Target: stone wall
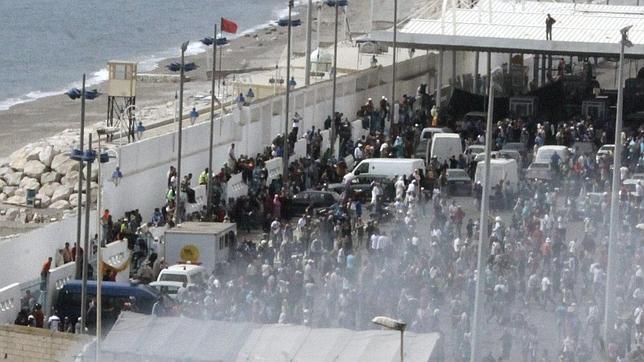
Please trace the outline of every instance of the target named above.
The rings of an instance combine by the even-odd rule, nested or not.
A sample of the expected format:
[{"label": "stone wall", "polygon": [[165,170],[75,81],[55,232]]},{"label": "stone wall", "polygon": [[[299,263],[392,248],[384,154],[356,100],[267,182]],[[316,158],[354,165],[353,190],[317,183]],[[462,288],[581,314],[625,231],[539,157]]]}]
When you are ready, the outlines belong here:
[{"label": "stone wall", "polygon": [[9,361],[74,361],[74,356],[79,355],[85,345],[91,341],[91,337],[59,332],[53,332],[46,329],[34,328],[11,325],[0,326],[0,358]]}]

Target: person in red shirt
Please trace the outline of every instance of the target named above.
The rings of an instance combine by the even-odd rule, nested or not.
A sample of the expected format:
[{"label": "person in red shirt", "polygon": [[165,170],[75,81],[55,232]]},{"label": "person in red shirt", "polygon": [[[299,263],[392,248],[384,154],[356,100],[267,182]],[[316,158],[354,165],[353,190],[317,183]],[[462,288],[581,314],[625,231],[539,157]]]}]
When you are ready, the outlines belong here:
[{"label": "person in red shirt", "polygon": [[43,264],[41,271],[41,284],[40,288],[41,290],[45,290],[46,288],[46,284],[48,275],[51,267],[52,261],[52,257],[48,257],[47,261]]}]

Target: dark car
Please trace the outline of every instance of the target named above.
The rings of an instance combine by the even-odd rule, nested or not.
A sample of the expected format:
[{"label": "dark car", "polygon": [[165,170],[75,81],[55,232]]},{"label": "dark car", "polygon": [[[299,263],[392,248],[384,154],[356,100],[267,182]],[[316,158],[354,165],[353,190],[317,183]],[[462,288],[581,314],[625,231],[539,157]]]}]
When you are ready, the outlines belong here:
[{"label": "dark car", "polygon": [[[372,184],[373,181],[379,182],[383,190],[383,201],[388,202],[393,200],[395,196],[395,186],[394,188],[395,179],[391,177],[382,175],[359,175],[353,178],[350,186],[353,198],[359,198],[364,203],[370,200]],[[328,184],[328,189],[340,195],[344,192],[346,186],[342,183]]]},{"label": "dark car", "polygon": [[526,179],[530,180],[531,179],[542,180],[547,181],[553,179],[553,172],[551,164],[545,163],[534,162],[530,164],[526,172]]},{"label": "dark car", "polygon": [[303,191],[295,195],[289,203],[287,209],[289,217],[290,216],[300,215],[305,213],[306,209],[310,206],[313,210],[318,211],[321,209],[327,208],[340,201],[340,195],[333,191],[328,191],[306,190],[308,191]]},{"label": "dark car", "polygon": [[[135,297],[135,311],[140,313],[151,314],[154,304],[159,300],[160,296],[158,291],[148,285],[105,281],[101,287],[102,304],[103,308],[102,315],[102,319],[106,332],[111,327],[118,317],[124,305],[131,302],[130,297]],[[63,320],[67,316],[74,325],[80,315],[81,303],[81,281],[77,280],[73,280],[66,283],[57,293],[55,301],[55,308],[58,312],[58,316]],[[87,281],[87,299],[88,303],[92,298],[96,297],[96,281]],[[88,315],[88,322],[90,322],[94,316]]]},{"label": "dark car", "polygon": [[472,181],[468,174],[462,169],[447,169],[446,173],[447,183],[447,189],[448,195],[471,195],[472,191]]}]

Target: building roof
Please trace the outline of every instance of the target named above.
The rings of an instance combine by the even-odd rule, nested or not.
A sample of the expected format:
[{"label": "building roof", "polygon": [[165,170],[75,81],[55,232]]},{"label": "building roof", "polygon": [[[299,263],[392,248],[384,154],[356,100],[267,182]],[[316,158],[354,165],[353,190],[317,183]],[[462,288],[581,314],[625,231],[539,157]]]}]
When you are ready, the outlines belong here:
[{"label": "building roof", "polygon": [[[423,49],[435,49],[530,53],[542,53],[562,55],[591,55],[614,56],[619,54],[620,29],[632,25],[628,38],[635,45],[624,52],[631,58],[644,57],[644,8],[635,6],[625,6],[527,1],[522,2],[491,0],[481,0],[471,8],[447,9],[441,19],[411,19],[398,29],[397,42],[400,47]],[[365,37],[361,41],[376,41],[392,44],[393,33],[390,29],[385,31],[376,31]],[[551,41],[545,39],[545,20],[548,13],[556,20],[553,28]]]},{"label": "building roof", "polygon": [[165,233],[176,234],[218,234],[227,231],[236,231],[236,223],[205,222],[185,222],[175,227],[165,230]]},{"label": "building roof", "polygon": [[[354,331],[337,328],[311,328],[303,326],[270,324],[236,323],[217,321],[206,321],[176,317],[161,318],[128,312],[123,312],[101,346],[104,360],[135,361],[145,360],[226,361],[279,361],[283,360],[300,361],[399,361],[399,332],[383,330]],[[406,360],[423,361],[429,360],[439,338],[438,333],[420,334],[405,332],[404,348]]]}]

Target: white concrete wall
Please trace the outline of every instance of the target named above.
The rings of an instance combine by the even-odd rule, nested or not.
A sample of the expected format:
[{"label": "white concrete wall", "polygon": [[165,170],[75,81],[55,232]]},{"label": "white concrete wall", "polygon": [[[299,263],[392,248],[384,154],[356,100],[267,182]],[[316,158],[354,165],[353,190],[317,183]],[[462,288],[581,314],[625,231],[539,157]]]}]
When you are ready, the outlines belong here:
[{"label": "white concrete wall", "polygon": [[[128,242],[124,240],[117,241],[107,244],[102,250],[102,258],[104,262],[115,267],[118,267],[122,265],[131,257],[131,254],[127,247]],[[129,278],[130,270],[131,266],[122,271],[118,273],[115,279],[118,282],[128,282]]]},{"label": "white concrete wall", "polygon": [[[50,257],[54,257],[58,249],[64,247],[64,243],[69,242],[72,246],[76,239],[76,216],[70,216],[58,222],[46,225],[38,229],[6,239],[0,240],[0,254],[2,258],[0,265],[0,286],[5,286],[15,282],[22,283],[37,278],[44,262]],[[96,214],[93,210],[90,214],[90,231],[93,236],[96,223]]]},{"label": "white concrete wall", "polygon": [[74,278],[75,274],[76,262],[71,262],[57,268],[51,269],[48,276],[47,285],[47,299],[45,307],[48,309],[44,311],[46,315],[50,315],[52,311],[53,304],[58,291],[70,280]]},{"label": "white concrete wall", "polygon": [[0,290],[0,325],[5,324],[13,324],[20,309],[21,292],[19,283],[14,283],[1,289]]},{"label": "white concrete wall", "polygon": [[[115,215],[120,215],[126,211],[138,208],[146,220],[150,218],[153,208],[163,206],[167,184],[166,174],[171,164],[176,166],[176,137],[171,133],[122,146],[120,153],[120,162],[123,178],[117,187],[109,179],[117,161],[106,164],[102,177],[104,181],[103,204]],[[236,152],[238,156],[243,153],[253,156],[264,149],[278,133],[283,132],[285,118],[283,114],[284,102],[283,95],[255,102],[241,111],[235,108],[234,112],[215,122],[214,152],[213,171],[217,173],[227,158],[227,151],[231,142],[236,143]],[[359,72],[338,78],[337,85],[336,110],[353,120],[360,106],[370,97],[377,101],[383,95],[390,97],[391,67],[383,67]],[[326,81],[295,90],[291,97],[290,118],[296,111],[303,116],[302,133],[313,126],[321,128],[324,120],[331,112],[332,81]],[[208,163],[209,123],[204,123],[183,128],[182,174],[192,173],[196,177]],[[428,73],[434,62],[432,53],[398,64],[397,94],[415,94],[419,84],[426,82]]]}]

